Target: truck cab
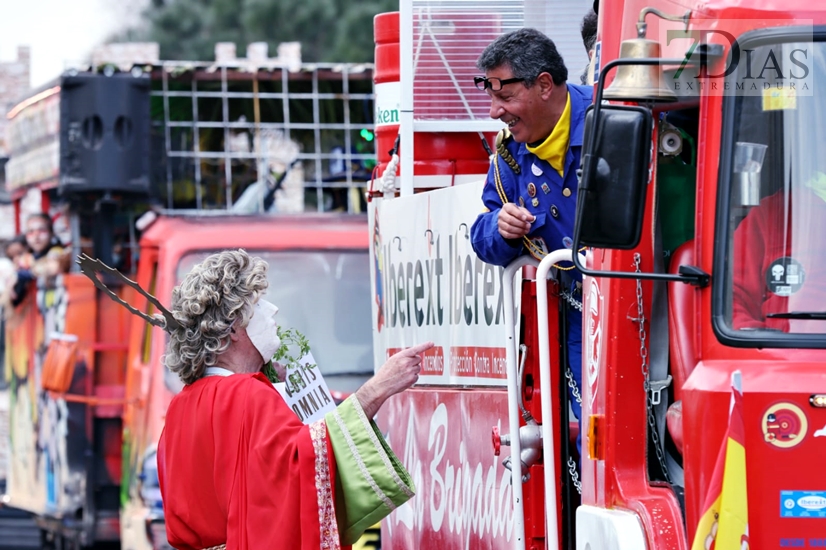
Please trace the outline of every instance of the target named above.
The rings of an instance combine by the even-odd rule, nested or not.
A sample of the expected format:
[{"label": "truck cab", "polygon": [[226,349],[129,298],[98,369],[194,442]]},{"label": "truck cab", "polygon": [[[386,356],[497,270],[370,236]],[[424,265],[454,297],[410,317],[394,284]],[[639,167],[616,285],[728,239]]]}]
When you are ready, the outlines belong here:
[{"label": "truck cab", "polygon": [[[825,355],[822,254],[825,173],[821,150],[824,12],[810,3],[637,1],[598,2],[599,29],[594,54],[595,99],[586,123],[574,234],[568,253],[584,276],[581,305],[583,314],[582,455],[568,441],[567,390],[558,311],[567,307],[549,265],[522,258],[501,272],[483,264],[468,251],[465,232],[481,209],[481,184],[454,179],[441,190],[427,184],[421,166],[430,159],[418,144],[433,131],[491,131],[484,117],[471,115],[451,130],[449,120],[432,121],[418,105],[427,99],[428,72],[414,61],[429,41],[458,48],[458,21],[487,22],[483,5],[445,8],[420,0],[400,1],[401,73],[399,175],[370,214],[377,300],[377,358],[403,344],[426,337],[438,342],[418,387],[388,403],[385,422],[394,446],[423,489],[423,498],[389,516],[383,531],[392,548],[458,544],[494,548],[658,549],[823,547],[826,516],[826,485],[815,464],[826,440],[826,388],[821,368]],[[450,66],[458,74],[472,75],[472,62]],[[494,425],[493,444],[480,433],[482,424]],[[502,288],[504,320],[493,305]],[[470,78],[454,87],[473,91]],[[491,455],[508,453],[505,463]]]},{"label": "truck cab", "polygon": [[[739,3],[603,2],[600,8],[599,60],[592,135],[580,185],[580,244],[592,248],[586,268],[584,335],[589,383],[585,386],[583,414],[588,424],[588,454],[583,457],[583,505],[577,511],[577,548],[601,548],[816,547],[822,543],[826,489],[822,476],[811,475],[826,417],[818,396],[826,390],[817,365],[824,360],[823,281],[819,274],[822,200],[817,191],[823,167],[816,137],[823,111],[818,86],[823,80],[821,12],[801,3]],[[632,131],[618,120],[638,115],[649,122],[648,130]],[[609,185],[607,181],[640,182],[640,186]]]}]

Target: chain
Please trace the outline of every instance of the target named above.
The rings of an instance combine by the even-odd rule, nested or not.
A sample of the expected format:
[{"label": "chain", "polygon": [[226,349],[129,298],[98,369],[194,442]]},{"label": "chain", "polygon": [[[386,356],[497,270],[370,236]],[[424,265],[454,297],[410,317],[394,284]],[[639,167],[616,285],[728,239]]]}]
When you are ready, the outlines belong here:
[{"label": "chain", "polygon": [[[648,351],[646,344],[647,337],[645,327],[645,320],[643,304],[642,283],[640,278],[636,279],[637,316],[636,320],[639,324],[640,353],[641,361],[641,369],[643,377],[646,397],[647,420],[657,458],[666,481],[670,484],[671,480],[668,471],[664,455],[661,447],[653,406],[652,397],[650,389],[650,380]],[[634,265],[636,273],[640,273],[641,257],[639,253],[634,253]]]},{"label": "chain", "polygon": [[560,292],[560,296],[565,299],[568,304],[577,311],[582,312],[583,308],[582,303],[578,300],[571,294],[564,290]]},{"label": "chain", "polygon": [[577,465],[569,455],[567,463],[568,472],[572,482],[575,488],[580,496],[582,493],[582,485],[579,479],[577,469]]},{"label": "chain", "polygon": [[[569,365],[566,365],[565,376],[572,393],[577,403],[581,405],[582,403],[581,395]],[[574,309],[582,313],[582,303],[573,296],[573,294],[565,290],[562,290],[559,295]]]},{"label": "chain", "polygon": [[568,386],[570,387],[572,395],[573,395],[577,403],[580,405],[582,404],[581,394],[580,393],[575,380],[573,377],[570,367],[567,367],[565,371],[565,376],[567,380]]},{"label": "chain", "polygon": [[[576,462],[569,455],[567,461],[567,468],[570,479],[578,494],[582,495],[582,485],[579,479]],[[572,395],[578,404],[581,406],[582,400],[580,392],[569,365],[566,365],[564,374]],[[573,296],[573,294],[563,289],[560,293],[560,297],[564,299],[570,307],[582,313],[582,303]]]}]

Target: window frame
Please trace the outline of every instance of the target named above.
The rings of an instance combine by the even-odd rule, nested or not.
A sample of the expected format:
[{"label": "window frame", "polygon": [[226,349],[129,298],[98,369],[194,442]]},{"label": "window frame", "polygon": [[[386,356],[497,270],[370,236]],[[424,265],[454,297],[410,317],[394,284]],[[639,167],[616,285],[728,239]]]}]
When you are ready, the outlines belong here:
[{"label": "window frame", "polygon": [[[732,252],[733,234],[729,234],[729,219],[732,208],[732,167],[737,126],[735,116],[736,94],[731,94],[723,97],[720,152],[715,222],[715,238],[713,256],[713,269],[711,306],[713,331],[719,342],[728,346],[742,348],[782,348],[826,349],[826,321],[822,321],[823,333],[816,334],[772,332],[768,331],[749,331],[735,330],[726,319],[726,299],[733,291],[731,278],[728,274],[731,267],[729,257]],[[746,32],[737,39],[741,51],[751,47],[799,41],[803,37],[808,41],[826,43],[826,26],[820,25],[814,27],[802,26],[779,27]],[[727,59],[731,63],[731,50]]]}]

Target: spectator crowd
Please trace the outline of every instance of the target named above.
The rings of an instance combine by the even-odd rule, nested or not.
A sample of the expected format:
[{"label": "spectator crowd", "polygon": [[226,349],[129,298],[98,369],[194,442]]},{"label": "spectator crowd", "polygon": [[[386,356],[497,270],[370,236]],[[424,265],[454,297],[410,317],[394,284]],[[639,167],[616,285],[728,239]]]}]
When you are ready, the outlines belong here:
[{"label": "spectator crowd", "polygon": [[25,226],[25,232],[6,242],[3,248],[5,257],[0,260],[0,307],[7,313],[22,302],[30,288],[34,286],[38,279],[47,281],[68,270],[69,264],[69,252],[55,235],[51,218],[45,212],[28,216]]}]

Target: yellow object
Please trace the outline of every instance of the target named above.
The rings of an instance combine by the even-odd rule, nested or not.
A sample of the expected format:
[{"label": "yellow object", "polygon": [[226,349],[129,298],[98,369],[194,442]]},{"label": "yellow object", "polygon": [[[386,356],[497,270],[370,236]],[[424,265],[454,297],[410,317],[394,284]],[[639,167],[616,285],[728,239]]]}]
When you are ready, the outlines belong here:
[{"label": "yellow object", "polygon": [[713,543],[715,548],[739,550],[744,542],[748,542],[749,535],[746,472],[746,457],[744,445],[744,427],[742,407],[742,394],[739,389],[732,388],[732,403],[729,418],[729,426],[710,481],[703,514],[700,519],[694,538],[691,550],[707,550]]},{"label": "yellow object", "polygon": [[591,460],[605,460],[603,443],[604,433],[604,415],[592,415],[589,417],[588,428],[587,443],[588,455]]},{"label": "yellow object", "polygon": [[822,394],[818,394],[811,396],[810,401],[813,407],[822,408],[826,408],[826,395]]},{"label": "yellow object", "polygon": [[565,107],[561,116],[550,135],[546,139],[545,141],[536,147],[526,146],[529,151],[547,162],[562,176],[570,137],[571,104],[570,93],[568,93]]},{"label": "yellow object", "polygon": [[369,550],[373,549],[377,550],[381,547],[380,534],[380,523],[378,523],[366,530],[366,532],[352,545],[352,550]]},{"label": "yellow object", "polygon": [[797,96],[796,89],[792,88],[787,89],[767,89],[763,90],[762,99],[762,107],[763,111],[768,111],[790,109],[797,109]]},{"label": "yellow object", "polygon": [[826,202],[826,175],[822,172],[817,172],[813,178],[807,182],[807,186],[819,197]]}]

